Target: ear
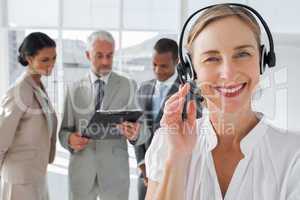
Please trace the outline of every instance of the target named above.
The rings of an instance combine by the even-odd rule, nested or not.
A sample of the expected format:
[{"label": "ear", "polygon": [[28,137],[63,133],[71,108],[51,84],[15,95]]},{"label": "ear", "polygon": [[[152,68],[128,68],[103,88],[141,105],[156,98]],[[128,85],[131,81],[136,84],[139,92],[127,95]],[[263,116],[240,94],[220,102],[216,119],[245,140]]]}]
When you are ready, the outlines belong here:
[{"label": "ear", "polygon": [[89,51],[85,51],[86,57],[89,61],[90,59],[90,55]]},{"label": "ear", "polygon": [[33,57],[31,56],[26,56],[25,58],[28,63],[28,65],[32,65],[33,61]]},{"label": "ear", "polygon": [[179,63],[179,59],[178,57],[175,61],[175,65],[177,65]]}]

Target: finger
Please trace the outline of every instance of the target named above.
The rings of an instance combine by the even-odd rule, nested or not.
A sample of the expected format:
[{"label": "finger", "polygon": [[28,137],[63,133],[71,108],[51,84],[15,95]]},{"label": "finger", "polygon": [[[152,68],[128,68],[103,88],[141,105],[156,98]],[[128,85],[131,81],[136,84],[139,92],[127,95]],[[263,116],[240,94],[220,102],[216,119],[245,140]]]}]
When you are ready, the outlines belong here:
[{"label": "finger", "polygon": [[179,92],[177,90],[177,92],[170,96],[166,102],[171,101],[172,101],[176,100],[179,96]]},{"label": "finger", "polygon": [[128,133],[126,126],[122,125],[121,130],[121,134],[127,137]]},{"label": "finger", "polygon": [[173,114],[171,115],[176,114],[177,114],[177,115],[182,113],[185,99],[185,97],[181,97],[183,98],[180,98],[166,105],[165,104],[164,114],[168,115]]},{"label": "finger", "polygon": [[175,101],[180,98],[186,97],[190,90],[190,86],[191,87],[189,83],[186,83],[181,89],[169,98],[167,99],[166,104],[166,105],[171,103]]},{"label": "finger", "polygon": [[161,124],[167,124],[171,122],[177,122],[181,120],[181,115],[183,108],[184,97],[179,99],[170,104],[165,106],[164,113],[161,122],[164,122]]},{"label": "finger", "polygon": [[124,122],[126,127],[129,128],[133,128],[134,127],[134,123],[126,121],[127,122]]},{"label": "finger", "polygon": [[88,143],[89,141],[89,139],[85,137],[81,136],[80,135],[80,139],[81,143]]},{"label": "finger", "polygon": [[127,128],[126,133],[128,139],[130,139],[134,138],[135,132],[135,130],[131,128]]},{"label": "finger", "polygon": [[75,146],[77,147],[76,148],[79,150],[81,149],[81,145],[79,144]]},{"label": "finger", "polygon": [[127,126],[128,122],[127,121],[123,121],[125,122],[121,123],[123,126]]},{"label": "finger", "polygon": [[77,144],[75,145],[70,146],[73,147],[71,148],[77,151],[80,150],[80,145]]},{"label": "finger", "polygon": [[182,96],[186,96],[187,95],[183,95],[186,93],[187,94],[184,90],[186,90],[187,87],[188,91],[190,86],[189,84],[184,84],[186,85],[180,85],[180,87],[178,91],[177,92],[170,96],[166,102],[171,102],[177,99]]},{"label": "finger", "polygon": [[83,149],[88,145],[86,144],[81,144],[78,146],[82,149]]},{"label": "finger", "polygon": [[128,138],[132,137],[133,133],[132,129],[128,128],[126,128],[126,133],[127,137],[130,137]]},{"label": "finger", "polygon": [[86,144],[87,144],[91,141],[87,138],[81,138],[83,139],[83,143]]},{"label": "finger", "polygon": [[186,83],[181,89],[180,88],[178,92],[180,97],[184,97],[187,96],[188,92],[189,92],[191,87],[189,83]]},{"label": "finger", "polygon": [[137,135],[133,133],[129,138],[129,140],[135,140],[137,137]]},{"label": "finger", "polygon": [[182,96],[186,96],[187,93],[183,90],[186,90],[186,87],[189,91],[189,86],[190,88],[189,84],[185,84],[185,85],[180,87],[180,88],[177,92],[170,96],[166,102],[166,103],[168,102],[172,102],[177,99],[181,97]]},{"label": "finger", "polygon": [[75,136],[80,137],[81,137],[81,135],[78,131],[77,133],[76,131]]},{"label": "finger", "polygon": [[195,122],[196,118],[197,110],[197,108],[195,100],[191,100],[193,101],[189,101],[187,105],[187,114],[188,112],[187,119],[188,123],[193,126]]},{"label": "finger", "polygon": [[85,138],[81,138],[83,137],[77,139],[79,140],[76,141],[76,145],[85,145],[89,143],[89,139]]}]

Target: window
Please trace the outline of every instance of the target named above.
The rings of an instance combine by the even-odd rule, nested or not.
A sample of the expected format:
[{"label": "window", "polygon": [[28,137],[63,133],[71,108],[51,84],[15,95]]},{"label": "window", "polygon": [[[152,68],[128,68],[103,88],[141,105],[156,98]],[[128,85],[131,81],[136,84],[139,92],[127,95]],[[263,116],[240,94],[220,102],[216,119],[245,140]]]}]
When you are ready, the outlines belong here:
[{"label": "window", "polygon": [[27,1],[21,0],[7,0],[8,10],[8,25],[11,27],[51,27],[58,26],[59,7],[59,0],[25,0]]},{"label": "window", "polygon": [[103,27],[107,29],[118,29],[120,25],[120,0],[64,0],[63,3],[63,24],[62,22],[64,28],[95,28],[95,29]]},{"label": "window", "polygon": [[[89,34],[93,31],[101,29],[110,31],[116,41],[116,45],[113,68],[117,72],[134,79],[139,83],[146,80],[153,78],[151,62],[153,44],[161,37],[169,37],[177,40],[177,32],[179,25],[180,17],[179,13],[180,9],[180,1],[168,0],[163,2],[156,0],[152,1],[106,0],[28,0],[24,1],[20,0],[5,0],[8,8],[7,16],[0,12],[0,19],[4,19],[9,32],[8,36],[9,40],[8,44],[9,70],[9,82],[13,83],[26,68],[22,67],[17,61],[18,49],[25,36],[34,31],[40,31],[46,33],[56,41],[58,55],[56,65],[52,75],[46,79],[43,80],[60,119],[63,108],[64,96],[64,89],[67,84],[85,75],[89,70],[89,63],[85,56],[86,44],[86,40]],[[48,167],[48,178],[50,194],[51,199],[57,199],[66,200],[68,195],[68,189],[67,180],[69,157],[68,151],[61,147],[58,141],[55,162]],[[129,199],[136,199],[137,195],[137,177],[138,177],[134,152],[133,148],[129,144],[131,186]],[[164,18],[160,17],[163,12]]]}]

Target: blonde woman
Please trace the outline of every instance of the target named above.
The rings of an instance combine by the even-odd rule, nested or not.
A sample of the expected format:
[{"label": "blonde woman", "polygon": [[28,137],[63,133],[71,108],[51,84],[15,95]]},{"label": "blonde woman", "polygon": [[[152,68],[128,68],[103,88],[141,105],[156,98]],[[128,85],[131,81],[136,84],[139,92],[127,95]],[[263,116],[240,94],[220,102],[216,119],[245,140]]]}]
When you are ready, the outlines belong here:
[{"label": "blonde woman", "polygon": [[300,199],[300,136],[276,128],[269,124],[263,114],[253,111],[251,105],[251,98],[259,82],[261,46],[260,37],[260,27],[250,10],[240,6],[227,5],[214,6],[205,10],[195,23],[189,33],[187,45],[197,77],[196,83],[206,102],[206,110],[201,119],[196,120],[195,102],[191,101],[188,104],[187,120],[183,121],[181,116],[185,97],[188,93],[190,85],[186,84],[167,101],[161,124],[162,128],[157,131],[150,147],[146,154],[146,170],[149,181],[146,199],[161,200],[291,200]]},{"label": "blonde woman", "polygon": [[50,76],[56,59],[56,46],[54,41],[44,33],[36,32],[28,35],[22,43],[19,49],[19,55],[18,59],[21,65],[27,67],[25,72],[7,92],[1,100],[0,111],[0,161],[1,183],[1,200],[48,200],[47,183],[46,185],[47,164],[54,161],[56,139],[57,119],[53,108],[41,80],[41,76]]}]

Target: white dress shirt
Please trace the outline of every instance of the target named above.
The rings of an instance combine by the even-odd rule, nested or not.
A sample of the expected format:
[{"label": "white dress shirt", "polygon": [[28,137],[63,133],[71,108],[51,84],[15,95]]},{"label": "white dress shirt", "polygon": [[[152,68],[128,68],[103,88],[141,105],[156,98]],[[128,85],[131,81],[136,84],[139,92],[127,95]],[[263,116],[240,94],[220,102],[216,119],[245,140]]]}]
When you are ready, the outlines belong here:
[{"label": "white dress shirt", "polygon": [[[239,163],[236,168],[226,193],[224,200],[300,200],[300,135],[281,130],[272,126],[262,114],[260,122],[243,138],[240,145],[244,157]],[[186,182],[186,200],[223,200],[217,176],[211,151],[217,146],[217,136],[210,122],[208,115],[206,111],[201,119],[197,119],[197,140],[189,166]],[[163,129],[159,129],[154,135],[151,145],[146,154],[145,160],[147,176],[150,180],[160,182],[162,181],[165,162],[167,154],[167,135]]]},{"label": "white dress shirt", "polygon": [[93,87],[91,88],[93,88],[93,92],[95,101],[96,101],[97,89],[97,85],[96,81],[99,79],[103,81],[105,84],[106,85],[107,85],[109,78],[111,74],[111,72],[110,72],[107,74],[103,76],[97,77],[99,76],[95,75],[95,73],[90,70],[91,83]]},{"label": "white dress shirt", "polygon": [[159,89],[162,84],[167,86],[167,88],[165,92],[164,97],[165,97],[172,86],[175,82],[177,78],[178,75],[176,69],[174,73],[171,77],[170,76],[167,80],[163,81],[156,80],[154,95],[159,93]]},{"label": "white dress shirt", "polygon": [[94,72],[90,71],[90,75],[92,83],[95,85],[95,82],[99,79],[103,81],[104,81],[105,84],[109,83],[108,82],[108,80],[111,74],[111,72],[110,72],[107,74],[103,76],[100,76],[100,77],[96,75],[95,74]]}]

